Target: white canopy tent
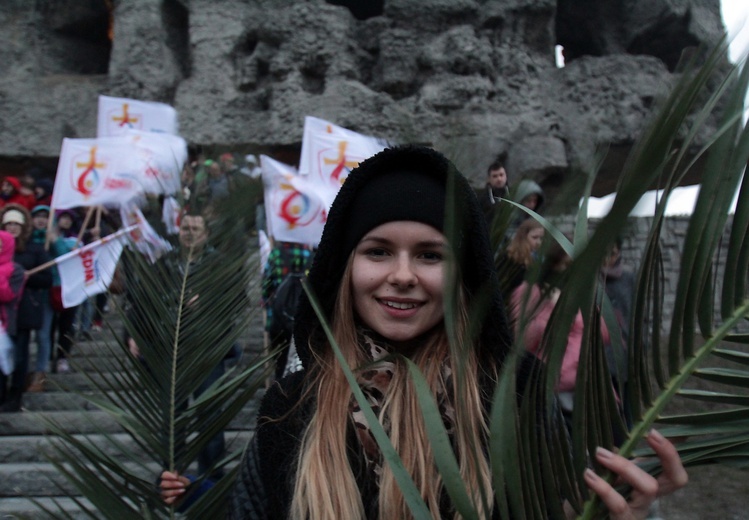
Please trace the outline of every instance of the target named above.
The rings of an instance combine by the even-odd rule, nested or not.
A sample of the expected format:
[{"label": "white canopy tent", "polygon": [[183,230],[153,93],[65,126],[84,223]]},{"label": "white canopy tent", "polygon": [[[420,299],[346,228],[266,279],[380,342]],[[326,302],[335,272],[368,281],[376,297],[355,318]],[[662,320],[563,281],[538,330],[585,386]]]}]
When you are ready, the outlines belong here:
[{"label": "white canopy tent", "polygon": [[[681,187],[673,189],[666,206],[665,216],[687,216],[692,214],[699,193],[700,185]],[[631,217],[650,217],[654,215],[656,206],[662,195],[663,190],[653,190],[646,193],[635,206],[630,214]],[[594,197],[589,198],[588,213],[588,218],[602,218],[609,213],[617,193],[613,193],[600,198]],[[735,211],[738,191],[728,213],[732,215]]]}]

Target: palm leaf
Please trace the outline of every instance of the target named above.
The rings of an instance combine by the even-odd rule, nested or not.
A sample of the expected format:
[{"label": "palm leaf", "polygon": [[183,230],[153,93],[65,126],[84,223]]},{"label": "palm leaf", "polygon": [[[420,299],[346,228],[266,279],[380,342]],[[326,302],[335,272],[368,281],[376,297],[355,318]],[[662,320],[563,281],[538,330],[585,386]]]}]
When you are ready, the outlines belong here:
[{"label": "palm leaf", "polygon": [[[728,222],[727,212],[749,155],[747,131],[741,124],[741,100],[749,82],[749,72],[723,66],[726,47],[724,42],[709,53],[696,53],[703,66],[688,65],[634,147],[623,169],[612,208],[588,238],[584,204],[576,220],[574,241],[570,242],[551,222],[527,210],[574,258],[543,340],[544,366],[533,371],[518,403],[517,372],[524,348],[519,340],[506,360],[496,388],[490,418],[489,454],[492,468],[496,510],[500,516],[524,519],[563,517],[562,503],[566,500],[585,518],[606,517],[598,502],[588,495],[581,476],[590,463],[589,456],[599,446],[612,448],[616,433],[627,436],[619,450],[624,456],[649,453],[635,449],[654,423],[661,421],[663,434],[692,437],[679,446],[686,466],[729,461],[736,464],[748,460],[746,399],[740,390],[749,384],[746,370],[703,367],[717,356],[746,366],[747,354],[724,347],[727,340],[748,341],[737,329],[749,316],[746,286],[749,249],[746,238],[749,214],[745,209],[735,216],[727,249],[727,267],[719,272],[715,259],[720,247],[719,237]],[[653,219],[637,281],[631,325],[632,343],[628,346],[627,369],[630,379],[626,396],[632,405],[634,426],[626,432],[603,351],[600,323],[605,320],[612,334],[620,334],[609,305],[597,284],[598,270],[614,238],[624,230],[628,215],[647,189],[657,185],[664,189]],[[701,192],[687,232],[670,328],[662,346],[664,278],[660,241],[669,193],[702,158],[706,158]],[[567,436],[553,396],[570,328],[577,314],[581,312],[585,327],[577,379],[571,436]],[[410,367],[435,447],[445,444],[444,428],[435,415],[434,403],[416,368]],[[454,459],[449,455],[437,461],[455,505],[467,518],[474,515],[456,475]],[[666,408],[677,396],[719,403],[729,409],[704,413],[665,415]],[[376,437],[407,496],[414,489],[383,431]],[[708,392],[687,389],[687,384],[699,377],[729,385],[734,391]],[[518,204],[508,202],[496,217],[491,235],[495,246],[503,239],[502,227]],[[725,113],[712,136],[702,137],[704,125],[714,123],[717,106]],[[407,500],[417,518],[424,514],[423,503],[415,498]],[[742,185],[738,207],[749,208],[748,188]],[[661,471],[658,462],[652,459],[643,466],[654,475]],[[713,303],[722,281],[721,311],[716,312]],[[455,331],[449,302],[446,309],[447,330]],[[589,175],[582,197],[588,197],[593,180]],[[353,376],[346,372],[355,395],[358,387]],[[697,347],[695,329],[700,331],[703,343]],[[447,235],[454,230],[448,217]],[[520,330],[528,319],[521,314]],[[357,397],[364,411],[367,404]]]},{"label": "palm leaf", "polygon": [[[749,380],[744,370],[701,367],[716,355],[746,365],[746,354],[723,348],[726,339],[747,340],[736,329],[749,315],[745,284],[749,253],[746,238],[749,212],[741,212],[734,218],[725,271],[718,272],[714,258],[718,251],[719,237],[727,223],[727,212],[748,158],[747,132],[741,124],[741,101],[749,80],[747,71],[738,76],[736,69],[724,67],[725,43],[702,55],[703,66],[689,65],[631,151],[618,183],[617,196],[609,213],[589,236],[584,204],[576,220],[574,241],[570,242],[552,222],[512,202],[503,204],[505,211],[496,216],[492,232],[493,244],[499,244],[510,213],[518,208],[540,221],[550,235],[574,258],[542,344],[545,368],[533,372],[521,402],[517,403],[516,373],[524,346],[517,342],[503,369],[496,389],[490,419],[489,451],[492,467],[496,508],[501,517],[528,518],[562,517],[561,505],[566,499],[584,518],[605,517],[598,501],[589,498],[581,476],[590,463],[589,455],[599,446],[613,447],[615,434],[626,437],[619,453],[630,456],[654,423],[662,421],[665,434],[695,436],[681,447],[686,466],[746,459],[747,402],[740,390]],[[631,403],[635,424],[627,433],[603,352],[600,322],[606,321],[618,350],[620,333],[609,303],[597,286],[597,274],[613,239],[623,231],[629,214],[646,190],[658,184],[664,191],[656,209],[638,276],[631,324],[632,338],[626,362],[630,379],[626,397]],[[663,263],[660,246],[668,195],[703,156],[706,160],[702,189],[686,236],[673,315],[665,349],[661,344],[664,288]],[[568,439],[553,399],[555,381],[560,368],[570,327],[579,312],[586,322],[575,395],[572,433]],[[702,414],[665,415],[664,411],[676,396],[719,402],[731,409]],[[710,394],[687,390],[686,384],[698,377],[729,385],[736,390]],[[724,110],[723,120],[711,136],[700,138],[703,126],[714,121],[716,106]],[[715,312],[713,302],[720,281],[724,290],[720,313]],[[452,483],[455,469],[449,458],[439,464]],[[447,490],[456,503],[465,500],[458,483]],[[588,198],[595,168],[580,168],[589,172],[582,196]],[[437,445],[444,442],[441,425],[434,425],[433,440]],[[428,396],[419,394],[427,417],[433,414]],[[696,348],[694,332],[698,324],[705,343]],[[739,207],[749,207],[745,185],[739,197]],[[645,466],[653,475],[661,472],[657,460]],[[448,331],[453,329],[449,305],[446,309]],[[527,319],[521,314],[521,331]]]},{"label": "palm leaf", "polygon": [[[638,277],[632,319],[632,344],[628,346],[628,394],[635,422],[620,450],[623,455],[649,454],[635,449],[653,424],[661,421],[664,434],[691,437],[679,447],[686,465],[749,462],[749,414],[743,389],[749,385],[746,353],[726,347],[726,341],[748,342],[738,327],[749,317],[746,289],[749,263],[749,188],[740,180],[749,155],[749,131],[741,124],[741,102],[749,80],[749,71],[724,68],[725,44],[702,56],[704,65],[686,69],[634,147],[620,177],[613,207],[588,238],[584,205],[576,220],[574,240],[570,243],[550,221],[540,220],[574,258],[543,343],[544,366],[533,370],[519,402],[516,373],[525,348],[517,341],[500,374],[491,411],[489,449],[495,490],[481,490],[485,497],[493,497],[500,516],[526,519],[562,517],[562,503],[566,500],[586,519],[605,515],[596,501],[589,498],[581,476],[590,462],[588,455],[598,446],[612,447],[615,432],[623,426],[603,351],[600,323],[603,319],[617,333],[610,307],[597,286],[597,273],[611,242],[625,227],[628,215],[646,189],[659,184],[665,192],[656,210]],[[134,295],[148,310],[133,319],[123,315],[128,331],[143,348],[144,364],[127,355],[127,346],[120,342],[106,347],[119,354],[115,376],[98,370],[90,380],[104,394],[91,400],[126,430],[150,462],[126,467],[119,458],[106,454],[49,422],[60,442],[53,443],[53,463],[92,503],[97,511],[114,518],[172,517],[175,511],[164,506],[154,492],[152,466],[186,471],[205,442],[225,426],[257,389],[263,360],[220,379],[193,402],[190,397],[237,340],[243,325],[238,310],[247,281],[247,256],[229,245],[238,231],[236,227],[216,243],[227,256],[219,268],[188,284],[189,272],[147,265],[135,257],[133,271],[142,290]],[[662,345],[663,266],[660,245],[667,195],[704,155],[705,169],[700,195],[687,231],[670,327]],[[477,517],[450,450],[439,448],[449,442],[432,397],[416,367],[409,365],[447,493],[465,518]],[[432,517],[355,381],[310,291],[305,287],[359,404],[415,518]],[[560,368],[570,327],[579,312],[586,324],[578,374],[571,436],[567,436],[554,396],[554,385]],[[232,471],[192,507],[196,515],[219,514],[233,475]],[[668,405],[678,397],[722,404],[723,408],[712,412],[666,415]],[[740,184],[739,201],[727,243],[725,268],[716,259],[732,196]],[[724,392],[707,392],[686,388],[697,377],[728,386]],[[711,137],[701,139],[702,126],[713,121],[717,106],[725,112]],[[717,357],[742,368],[703,366]],[[228,329],[217,324],[228,315],[239,324]],[[496,221],[507,220],[514,208],[508,203]],[[445,311],[451,339],[455,330],[449,306]],[[589,196],[593,176],[587,177],[582,195]],[[661,471],[656,461],[645,466],[653,475]],[[191,298],[198,293],[201,312],[195,312]],[[118,446],[119,452],[132,456],[132,447]],[[694,330],[702,336],[699,346]]]},{"label": "palm leaf", "polygon": [[[252,316],[248,309],[247,290],[258,290],[243,232],[245,206],[228,201],[214,218],[210,238],[212,253],[203,256],[198,264],[182,260],[174,254],[152,265],[139,254],[126,252],[123,256],[128,278],[128,301],[134,303],[132,310],[119,311],[126,330],[140,348],[142,361],[130,355],[128,345],[121,339],[98,346],[113,359],[108,366],[93,365],[92,371],[83,374],[97,393],[80,395],[113,420],[128,434],[131,442],[123,443],[108,435],[108,451],[104,452],[86,436],[75,435],[46,417],[53,439],[48,457],[59,471],[95,508],[89,515],[96,518],[174,518],[175,508],[164,505],[158,495],[155,480],[163,469],[190,472],[199,453],[214,436],[225,429],[263,384],[269,367],[267,358],[245,361],[230,369],[196,397],[192,397],[242,337]],[[232,468],[243,450],[241,446],[228,449],[223,459],[216,462],[213,470],[227,469],[226,476],[187,510],[221,515],[236,472]],[[199,475],[198,483],[208,476]]]}]

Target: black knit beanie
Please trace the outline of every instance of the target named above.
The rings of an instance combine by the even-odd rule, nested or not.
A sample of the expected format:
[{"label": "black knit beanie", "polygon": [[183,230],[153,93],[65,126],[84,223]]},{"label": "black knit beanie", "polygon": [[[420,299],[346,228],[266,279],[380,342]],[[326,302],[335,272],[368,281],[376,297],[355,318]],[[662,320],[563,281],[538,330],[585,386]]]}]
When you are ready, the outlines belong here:
[{"label": "black knit beanie", "polygon": [[[488,298],[487,317],[482,328],[482,359],[502,360],[512,342],[502,303],[488,232],[480,205],[470,184],[443,155],[432,149],[419,146],[403,146],[385,150],[366,160],[350,173],[340,190],[330,210],[320,243],[308,276],[309,285],[318,299],[323,315],[331,320],[340,284],[351,252],[365,233],[386,222],[404,220],[417,221],[432,226],[447,236],[455,253],[469,301]],[[307,295],[302,293],[296,317],[294,336],[298,354],[304,366],[309,368],[313,357],[311,349],[326,348],[327,340]],[[451,220],[451,229],[446,228],[444,220]]]},{"label": "black knit beanie", "polygon": [[414,221],[424,223],[442,232],[444,228],[445,202],[445,180],[423,172],[415,171],[393,171],[384,173],[370,179],[365,188],[357,192],[351,204],[351,211],[345,233],[343,252],[346,257],[351,252],[366,233],[384,223],[395,221]]}]

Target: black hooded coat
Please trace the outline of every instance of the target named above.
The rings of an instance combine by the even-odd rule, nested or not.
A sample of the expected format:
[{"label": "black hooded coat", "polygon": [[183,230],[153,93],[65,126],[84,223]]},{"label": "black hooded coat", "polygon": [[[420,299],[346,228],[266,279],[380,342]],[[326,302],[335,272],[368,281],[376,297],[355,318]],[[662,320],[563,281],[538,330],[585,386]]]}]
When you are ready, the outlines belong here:
[{"label": "black hooded coat", "polygon": [[[330,322],[338,290],[351,249],[350,230],[354,225],[351,218],[354,204],[362,204],[361,198],[369,183],[380,176],[397,172],[416,172],[432,177],[447,188],[447,214],[457,216],[455,228],[459,230],[452,245],[457,254],[459,268],[471,303],[484,310],[485,316],[478,343],[481,367],[499,367],[511,345],[511,336],[501,298],[485,221],[474,191],[466,180],[444,156],[428,148],[407,146],[385,150],[360,164],[347,178],[332,206],[308,279],[309,283],[321,306],[326,319]],[[294,340],[305,370],[290,375],[270,387],[264,397],[259,411],[258,428],[245,456],[229,508],[228,519],[287,518],[295,479],[295,466],[304,430],[314,410],[314,396],[303,391],[315,368],[313,351],[330,348],[306,293],[300,301],[295,322]],[[349,446],[350,462],[355,475],[359,474],[361,458],[355,436],[351,434]],[[487,406],[496,381],[487,371],[480,376]],[[376,490],[359,482],[364,504],[376,504]],[[412,204],[420,204],[418,193],[408,193]],[[372,221],[371,229],[388,219]],[[409,190],[407,186],[398,185],[396,189]],[[295,406],[303,395],[305,402]],[[410,220],[406,218],[389,218],[389,220]],[[375,516],[376,508],[369,510]]]}]

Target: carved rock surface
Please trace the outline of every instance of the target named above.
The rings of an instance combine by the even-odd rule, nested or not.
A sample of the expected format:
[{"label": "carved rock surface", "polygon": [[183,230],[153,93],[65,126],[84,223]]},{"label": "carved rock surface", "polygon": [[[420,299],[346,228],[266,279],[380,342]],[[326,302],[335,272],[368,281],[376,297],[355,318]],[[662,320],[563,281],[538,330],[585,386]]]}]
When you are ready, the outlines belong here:
[{"label": "carved rock surface", "polygon": [[[543,183],[546,175],[567,171],[599,145],[612,144],[626,149],[637,136],[655,100],[668,91],[677,59],[685,47],[714,42],[722,36],[719,0],[373,0],[365,5],[349,0],[118,0],[112,3],[93,0],[7,0],[0,4],[0,55],[6,71],[0,80],[0,165],[58,155],[62,136],[95,136],[97,96],[103,94],[167,102],[179,109],[181,134],[192,144],[264,154],[300,146],[304,115],[315,115],[360,132],[399,141],[430,143],[448,153],[479,185],[489,161],[507,151],[511,180],[530,173]],[[555,44],[564,45],[567,67],[555,67]]]}]

